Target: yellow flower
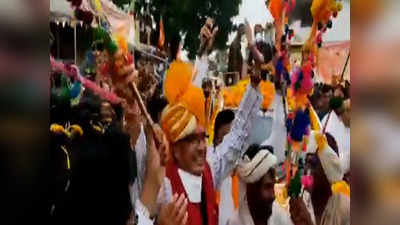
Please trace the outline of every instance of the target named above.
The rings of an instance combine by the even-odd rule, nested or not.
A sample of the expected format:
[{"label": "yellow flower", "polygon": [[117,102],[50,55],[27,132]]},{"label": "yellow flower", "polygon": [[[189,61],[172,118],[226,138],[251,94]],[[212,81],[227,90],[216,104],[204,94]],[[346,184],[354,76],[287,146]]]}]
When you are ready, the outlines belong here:
[{"label": "yellow flower", "polygon": [[50,131],[54,133],[61,134],[65,133],[65,131],[64,127],[58,124],[52,124],[50,127]]},{"label": "yellow flower", "polygon": [[101,0],[94,0],[95,5],[97,12],[101,13],[102,11],[102,7],[100,1]]},{"label": "yellow flower", "polygon": [[260,89],[260,93],[261,92],[263,96],[263,100],[261,108],[265,110],[267,110],[271,105],[271,104],[273,101],[275,93],[275,88],[273,84],[271,82],[267,81],[261,81],[259,85]]},{"label": "yellow flower", "polygon": [[341,182],[337,182],[331,185],[333,186],[331,186],[332,192],[334,194],[339,194],[339,193],[343,194],[347,196],[350,196],[350,186],[344,181],[339,181]]},{"label": "yellow flower", "polygon": [[79,125],[73,124],[75,125],[72,125],[70,129],[71,129],[71,132],[75,131],[76,132],[81,136],[83,135],[83,131],[81,127]]}]

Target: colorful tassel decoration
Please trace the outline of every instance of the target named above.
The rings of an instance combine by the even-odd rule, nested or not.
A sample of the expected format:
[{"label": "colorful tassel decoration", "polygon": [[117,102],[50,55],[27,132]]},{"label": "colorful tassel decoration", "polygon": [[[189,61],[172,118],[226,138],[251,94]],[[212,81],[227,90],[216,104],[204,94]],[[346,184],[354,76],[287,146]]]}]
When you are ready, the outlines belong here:
[{"label": "colorful tassel decoration", "polygon": [[263,95],[263,101],[261,107],[261,109],[265,110],[269,109],[274,99],[275,93],[275,89],[274,84],[268,81],[261,81],[259,85],[261,94]]},{"label": "colorful tassel decoration", "polygon": [[331,189],[333,194],[339,194],[339,193],[343,194],[347,196],[350,196],[350,186],[344,181],[339,181],[341,182],[337,182],[333,184],[332,183]]},{"label": "colorful tassel decoration", "polygon": [[81,83],[79,82],[74,82],[74,83],[71,89],[70,90],[70,98],[73,99],[77,97],[78,97],[81,92]]},{"label": "colorful tassel decoration", "polygon": [[300,171],[297,171],[297,172],[293,179],[291,179],[289,184],[288,193],[291,198],[294,198],[299,196],[301,191],[301,182]]},{"label": "colorful tassel decoration", "polygon": [[302,184],[305,189],[311,189],[313,187],[314,181],[313,176],[311,175],[304,175],[303,177],[302,175],[301,182]]},{"label": "colorful tassel decoration", "polygon": [[290,131],[290,136],[293,141],[301,141],[303,140],[303,136],[306,135],[307,131],[307,127],[310,125],[310,121],[308,109],[305,111],[299,110],[297,111],[294,119],[293,124]]},{"label": "colorful tassel decoration", "polygon": [[100,0],[92,0],[94,1],[97,12],[101,13],[102,12],[102,8]]}]

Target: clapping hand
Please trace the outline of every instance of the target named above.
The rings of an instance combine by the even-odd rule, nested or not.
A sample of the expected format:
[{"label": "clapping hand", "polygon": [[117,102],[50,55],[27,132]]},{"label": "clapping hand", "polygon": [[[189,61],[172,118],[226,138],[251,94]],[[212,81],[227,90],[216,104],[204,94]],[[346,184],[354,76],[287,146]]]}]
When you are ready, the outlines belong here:
[{"label": "clapping hand", "polygon": [[177,194],[175,194],[172,199],[172,202],[165,205],[161,207],[161,210],[158,222],[158,224],[163,225],[186,225],[188,218],[187,205],[188,207],[188,200],[186,199],[184,194],[180,194],[179,199]]},{"label": "clapping hand", "polygon": [[[168,154],[168,142],[167,142],[164,134],[161,129],[158,125],[153,125],[147,124],[146,127],[147,154],[146,165],[146,171],[143,188],[141,195],[141,201],[146,207],[149,211],[152,216],[155,212],[156,208],[156,202],[157,196],[162,185],[165,174],[165,164],[167,160]],[[156,141],[159,144],[156,147]]]}]

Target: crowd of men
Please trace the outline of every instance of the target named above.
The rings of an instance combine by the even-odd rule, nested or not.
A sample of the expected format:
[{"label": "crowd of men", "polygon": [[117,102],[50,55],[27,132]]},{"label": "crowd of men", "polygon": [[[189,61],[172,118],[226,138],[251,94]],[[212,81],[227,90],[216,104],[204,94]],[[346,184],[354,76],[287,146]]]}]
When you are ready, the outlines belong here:
[{"label": "crowd of men", "polygon": [[[201,43],[196,62],[197,77],[192,85],[175,81],[193,77],[194,70],[179,60],[179,47],[172,50],[170,54],[173,59],[161,85],[156,78],[150,87],[139,88],[147,91],[142,97],[148,112],[155,124],[149,124],[137,102],[114,105],[85,89],[77,105],[71,106],[70,99],[60,98],[62,75],[53,75],[50,116],[52,125],[51,142],[54,163],[52,200],[49,211],[55,224],[114,224],[205,225],[265,225],[290,224],[339,225],[350,224],[349,197],[331,186],[343,180],[348,183],[350,179],[350,168],[343,165],[347,162],[344,153],[349,150],[336,138],[343,138],[335,133],[337,127],[327,128],[325,135],[328,145],[318,153],[312,148],[316,146],[312,133],[308,145],[303,169],[313,178],[313,185],[305,187],[301,198],[285,198],[288,202],[281,202],[280,194],[284,195],[284,174],[281,160],[277,158],[276,153],[286,151],[269,145],[250,143],[252,132],[260,112],[260,106],[263,99],[258,86],[262,79],[274,80],[277,93],[276,101],[282,101],[282,87],[272,75],[262,78],[262,64],[274,62],[274,46],[268,35],[259,35],[263,28],[259,25],[252,29],[248,23],[241,25],[230,49],[229,69],[240,75],[228,80],[234,83],[247,77],[250,81],[238,107],[219,111],[213,124],[213,142],[208,144],[209,133],[205,116],[205,100],[200,79],[208,69],[203,67],[218,32],[210,18],[200,32]],[[327,120],[327,116],[332,113],[337,122],[343,124],[342,130],[349,129],[349,119],[350,101],[349,84],[343,85],[339,83],[334,85],[314,84],[314,94],[308,98],[322,122]],[[330,102],[332,98],[341,98],[344,103],[331,112]],[[136,67],[140,74],[149,72],[137,57]],[[242,54],[240,43],[243,35],[247,40],[247,54]]]}]

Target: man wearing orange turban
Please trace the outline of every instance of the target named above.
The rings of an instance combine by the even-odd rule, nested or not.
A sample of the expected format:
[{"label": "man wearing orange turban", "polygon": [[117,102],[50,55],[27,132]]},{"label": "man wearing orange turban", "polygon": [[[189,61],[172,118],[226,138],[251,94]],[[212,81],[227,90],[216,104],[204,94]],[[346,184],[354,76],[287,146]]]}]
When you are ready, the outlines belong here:
[{"label": "man wearing orange turban", "polygon": [[207,157],[207,151],[205,121],[205,101],[203,91],[192,84],[193,67],[187,63],[175,61],[170,66],[164,85],[164,93],[169,103],[162,113],[160,125],[170,143],[171,159],[166,168],[166,177],[163,188],[164,197],[169,201],[173,194],[184,194],[187,199],[188,217],[187,225],[200,225],[204,224],[213,225],[218,225],[218,208],[216,204],[215,191],[221,183],[233,170],[238,160],[243,154],[243,150],[247,149],[246,142],[248,138],[254,116],[257,112],[262,101],[262,96],[257,89],[260,79],[252,76],[252,82],[248,87],[237,112],[229,133],[225,137],[220,145],[216,146],[217,151],[210,152],[212,157]]}]

